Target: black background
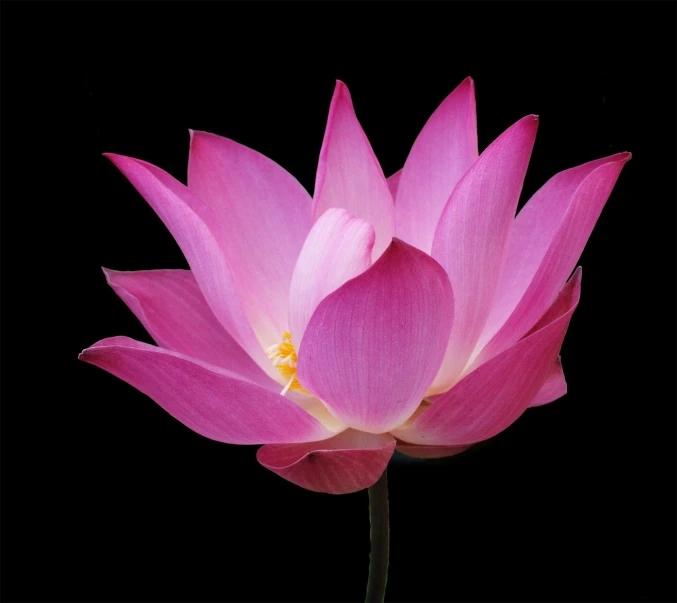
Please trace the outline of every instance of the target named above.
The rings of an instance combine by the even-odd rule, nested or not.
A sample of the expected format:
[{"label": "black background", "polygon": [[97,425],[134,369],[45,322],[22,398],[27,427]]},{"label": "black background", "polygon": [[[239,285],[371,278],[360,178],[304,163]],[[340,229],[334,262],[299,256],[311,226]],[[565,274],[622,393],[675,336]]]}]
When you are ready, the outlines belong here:
[{"label": "black background", "polygon": [[189,127],[226,135],[273,158],[311,189],[335,77],[349,84],[360,120],[387,174],[400,168],[417,133],[440,101],[468,74],[476,80],[480,149],[528,112],[541,115],[539,133],[522,200],[558,171],[620,150],[633,153],[580,261],[584,268],[582,299],[562,351],[570,391],[564,399],[527,413],[503,434],[459,457],[438,461],[394,461],[390,466],[392,549],[388,601],[675,601],[675,3],[462,4],[348,3],[336,4],[2,3],[2,598],[7,601],[354,601],[364,597],[369,548],[366,492],[336,497],[307,492],[258,466],[254,448],[220,444],[195,435],[130,386],[76,359],[78,352],[102,337],[122,334],[149,341],[141,326],[106,284],[99,266],[128,270],[187,266],[178,248],[145,202],[100,154],[109,151],[146,159],[185,180]]}]

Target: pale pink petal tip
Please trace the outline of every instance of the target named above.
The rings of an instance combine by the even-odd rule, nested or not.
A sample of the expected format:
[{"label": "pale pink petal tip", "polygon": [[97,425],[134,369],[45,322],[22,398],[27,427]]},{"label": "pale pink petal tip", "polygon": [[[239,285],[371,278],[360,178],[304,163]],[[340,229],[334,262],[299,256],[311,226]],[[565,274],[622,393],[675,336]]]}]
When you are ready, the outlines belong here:
[{"label": "pale pink petal tip", "polygon": [[355,492],[367,488],[375,483],[386,468],[395,448],[396,440],[387,434],[374,435],[351,430],[347,430],[332,438],[319,442],[291,445],[265,445],[257,451],[257,459],[262,465],[290,482],[312,491],[334,494],[343,494]]},{"label": "pale pink petal tip", "polygon": [[368,222],[356,218],[346,211],[338,208],[329,208],[315,223],[305,241],[293,272],[289,294],[289,330],[297,349],[301,343],[306,326],[318,304],[329,294],[347,281],[359,275],[371,265],[372,251],[375,239],[374,229]]}]

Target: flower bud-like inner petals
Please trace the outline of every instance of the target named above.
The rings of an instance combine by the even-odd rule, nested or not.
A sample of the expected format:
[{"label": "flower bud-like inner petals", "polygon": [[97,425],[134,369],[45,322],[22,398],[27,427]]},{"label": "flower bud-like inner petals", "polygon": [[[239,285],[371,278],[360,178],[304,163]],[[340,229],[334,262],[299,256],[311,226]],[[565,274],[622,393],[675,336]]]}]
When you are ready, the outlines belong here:
[{"label": "flower bud-like inner petals", "polygon": [[298,391],[308,395],[312,395],[299,382],[297,376],[297,354],[291,339],[291,334],[286,330],[282,335],[282,342],[268,347],[266,353],[274,365],[287,383],[281,392],[281,395],[285,395],[289,391]]}]

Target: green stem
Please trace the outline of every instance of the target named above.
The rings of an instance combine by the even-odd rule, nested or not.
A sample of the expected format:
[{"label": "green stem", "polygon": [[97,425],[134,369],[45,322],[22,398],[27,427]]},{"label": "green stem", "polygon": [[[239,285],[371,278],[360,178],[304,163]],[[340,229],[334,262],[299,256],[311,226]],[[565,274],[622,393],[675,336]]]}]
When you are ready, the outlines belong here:
[{"label": "green stem", "polygon": [[387,580],[389,553],[389,509],[387,479],[387,469],[384,472],[377,482],[369,488],[370,525],[371,549],[369,575],[365,603],[382,603],[384,599]]}]

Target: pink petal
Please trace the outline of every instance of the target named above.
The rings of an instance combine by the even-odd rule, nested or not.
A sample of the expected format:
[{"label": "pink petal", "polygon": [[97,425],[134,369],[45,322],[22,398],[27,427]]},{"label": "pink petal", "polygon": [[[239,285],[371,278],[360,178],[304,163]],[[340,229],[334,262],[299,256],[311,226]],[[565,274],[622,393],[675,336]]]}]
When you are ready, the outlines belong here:
[{"label": "pink petal", "polygon": [[161,270],[122,272],[104,269],[107,282],[134,313],[158,345],[196,359],[225,368],[257,384],[279,391],[279,384],[268,377],[237,343],[218,321],[207,304],[191,272],[187,270]]},{"label": "pink petal", "polygon": [[485,328],[475,350],[475,356],[482,350],[474,364],[476,366],[518,341],[533,325],[545,311],[572,271],[624,165],[630,158],[630,153],[622,153],[559,173],[548,181],[523,208],[515,220],[503,274],[498,287],[494,304]]},{"label": "pink petal", "polygon": [[273,378],[277,378],[277,372],[265,354],[251,326],[240,298],[233,273],[222,249],[222,226],[213,210],[190,190],[164,171],[146,162],[114,154],[106,154],[151,206],[174,237],[184,254],[207,303],[217,318],[238,344]]},{"label": "pink petal", "polygon": [[[457,185],[445,207],[436,230],[432,254],[447,271],[453,288],[456,303],[453,328],[444,362],[433,387],[433,391],[443,391],[448,388],[464,367],[486,322],[504,261],[510,232],[536,133],[538,120],[536,116],[528,116],[517,122],[494,141],[482,154]],[[400,187],[398,197],[403,194]]]},{"label": "pink petal", "polygon": [[213,209],[222,225],[223,230],[220,242],[225,256],[232,269],[245,310],[263,348],[280,342],[282,333],[288,330],[288,293],[294,266],[311,225],[311,198],[297,180],[273,161],[255,151],[226,138],[203,132],[192,132],[188,174],[188,186]]},{"label": "pink petal", "polygon": [[330,439],[302,444],[274,444],[264,446],[257,451],[257,459],[265,467],[291,482],[309,490],[334,494],[344,494],[358,491],[369,487],[377,481],[386,468],[395,448],[395,440],[388,434],[371,434],[351,430],[347,430]]},{"label": "pink petal", "polygon": [[470,373],[445,394],[441,396],[404,429],[393,432],[396,437],[407,442],[424,445],[465,445],[488,439],[506,428],[524,412],[545,382],[557,357],[571,317],[578,303],[580,295],[580,268],[560,294],[559,303],[555,302],[556,307],[564,310],[549,323]]},{"label": "pink petal", "polygon": [[379,163],[356,117],[349,91],[343,82],[337,81],[329,112],[328,120],[319,160],[315,187],[313,217],[315,221],[330,207],[344,208],[356,217],[361,218],[373,225],[376,235],[373,257],[377,259],[390,243],[394,230],[393,199]]},{"label": "pink petal", "polygon": [[386,432],[400,425],[416,410],[438,369],[445,349],[452,323],[453,303],[452,290],[444,270],[430,256],[394,238],[391,246],[367,271],[346,283],[320,303],[308,324],[298,356],[298,377],[301,384],[324,401],[331,412],[349,427],[373,433]]},{"label": "pink petal", "polygon": [[392,197],[394,200],[396,197],[397,191],[402,172],[402,168],[396,172],[389,177],[387,179],[388,186]]},{"label": "pink petal", "polygon": [[540,406],[551,402],[563,396],[567,393],[567,386],[561,363],[561,358],[558,356],[554,363],[550,366],[550,371],[547,376],[546,380],[528,406],[533,407]]},{"label": "pink petal", "polygon": [[307,323],[321,300],[348,280],[364,272],[371,264],[371,256],[375,238],[373,226],[363,220],[354,217],[344,209],[330,208],[317,220],[305,242],[295,267],[290,287],[289,316],[290,331],[296,346],[300,345]]},{"label": "pink petal", "polygon": [[233,444],[286,443],[320,440],[334,435],[316,419],[289,400],[267,389],[244,380],[230,371],[192,359],[182,354],[143,343],[124,337],[116,337],[100,341],[81,353],[80,359],[100,367],[125,381],[153,399],[170,414],[192,430],[210,439]]},{"label": "pink petal", "polygon": [[475,96],[473,79],[467,77],[441,104],[425,125],[417,138],[405,163],[397,192],[395,207],[396,236],[428,253],[431,251],[436,228],[445,205],[458,182],[478,157]]},{"label": "pink petal", "polygon": [[424,459],[431,459],[448,457],[456,455],[463,452],[471,447],[471,445],[459,446],[430,446],[409,444],[398,442],[396,448],[397,451],[407,456]]}]

